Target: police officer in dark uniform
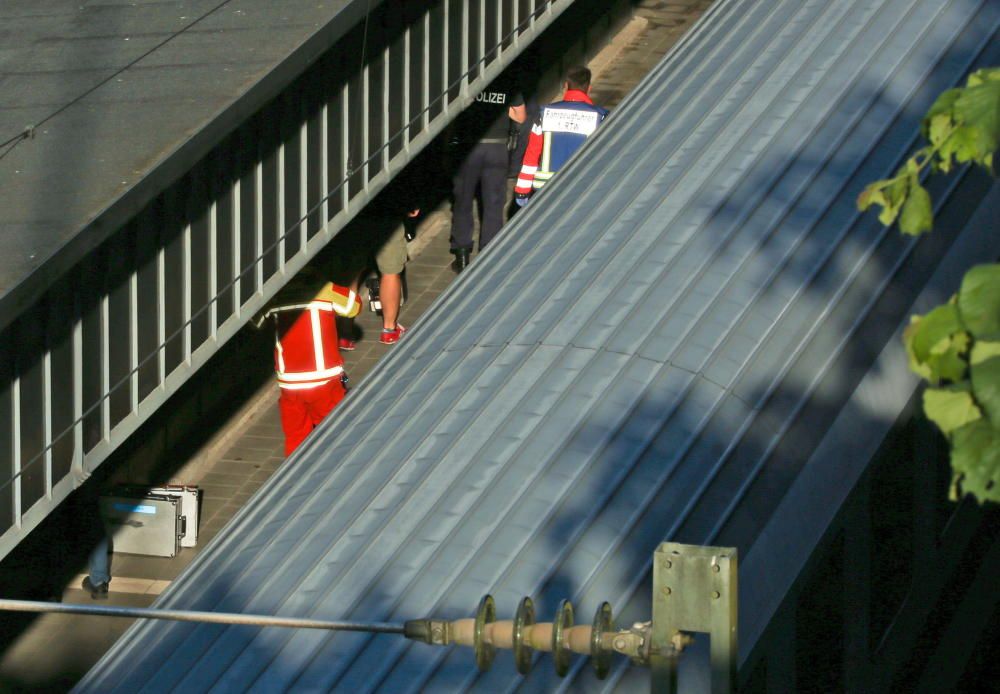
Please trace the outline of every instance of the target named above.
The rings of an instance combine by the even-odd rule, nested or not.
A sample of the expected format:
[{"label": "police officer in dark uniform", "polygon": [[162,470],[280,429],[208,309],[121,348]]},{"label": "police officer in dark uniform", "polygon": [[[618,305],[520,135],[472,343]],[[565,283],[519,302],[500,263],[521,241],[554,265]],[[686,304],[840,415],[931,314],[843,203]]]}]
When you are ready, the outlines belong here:
[{"label": "police officer in dark uniform", "polygon": [[506,180],[509,163],[508,142],[512,132],[526,117],[524,101],[510,79],[502,76],[485,89],[458,119],[452,131],[451,144],[461,161],[453,180],[453,215],[451,237],[451,252],[456,256],[452,266],[458,273],[468,265],[473,245],[473,202],[478,188],[480,195],[481,224],[479,243],[480,252],[489,243],[502,226],[506,192]]}]

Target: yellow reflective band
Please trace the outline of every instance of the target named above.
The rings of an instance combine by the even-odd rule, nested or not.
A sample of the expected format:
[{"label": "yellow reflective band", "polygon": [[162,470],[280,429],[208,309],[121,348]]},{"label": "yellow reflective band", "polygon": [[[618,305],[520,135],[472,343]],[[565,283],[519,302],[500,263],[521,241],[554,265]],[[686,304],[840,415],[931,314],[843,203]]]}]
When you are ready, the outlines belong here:
[{"label": "yellow reflective band", "polygon": [[322,381],[306,383],[285,383],[279,382],[279,388],[287,390],[306,390],[318,387],[329,383],[331,379],[327,379]]},{"label": "yellow reflective band", "polygon": [[308,303],[283,305],[271,309],[267,315],[270,315],[281,312],[306,310],[315,309],[333,313],[334,309],[332,303],[325,301],[314,301]]},{"label": "yellow reflective band", "polygon": [[343,373],[344,370],[342,366],[337,366],[332,368],[308,372],[277,373],[277,377],[279,381],[292,383],[323,379],[328,380]]},{"label": "yellow reflective band", "polygon": [[276,351],[278,363],[278,369],[279,373],[285,371],[285,365],[283,355],[283,348],[280,341],[280,337],[276,333]]},{"label": "yellow reflective band", "polygon": [[322,330],[320,322],[319,311],[316,308],[310,309],[311,324],[314,347],[315,364],[318,371],[325,369],[325,358],[322,337]]}]

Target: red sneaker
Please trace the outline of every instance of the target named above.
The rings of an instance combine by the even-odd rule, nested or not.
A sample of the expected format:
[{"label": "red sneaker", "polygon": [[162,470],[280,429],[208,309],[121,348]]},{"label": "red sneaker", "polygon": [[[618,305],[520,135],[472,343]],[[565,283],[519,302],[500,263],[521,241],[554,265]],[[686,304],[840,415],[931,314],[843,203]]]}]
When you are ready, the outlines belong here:
[{"label": "red sneaker", "polygon": [[397,325],[396,329],[390,330],[383,329],[379,339],[382,344],[392,344],[397,343],[406,329],[401,326]]},{"label": "red sneaker", "polygon": [[342,337],[338,339],[338,346],[341,351],[353,351],[356,349],[356,345],[355,341],[349,338]]}]

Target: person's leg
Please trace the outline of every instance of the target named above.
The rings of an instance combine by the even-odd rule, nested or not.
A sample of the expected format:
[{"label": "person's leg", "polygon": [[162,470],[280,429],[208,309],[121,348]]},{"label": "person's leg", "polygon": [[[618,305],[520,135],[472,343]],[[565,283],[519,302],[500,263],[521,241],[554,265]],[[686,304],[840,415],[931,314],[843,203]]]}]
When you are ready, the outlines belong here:
[{"label": "person's leg", "polygon": [[506,175],[508,163],[508,154],[505,146],[501,144],[484,145],[485,154],[481,176],[481,192],[483,207],[482,223],[479,240],[479,251],[483,250],[499,231],[503,224],[503,216],[506,192]]},{"label": "person's leg", "polygon": [[99,541],[90,554],[88,562],[89,575],[92,581],[95,585],[104,584],[110,582],[111,578],[110,571],[109,548],[109,542],[106,534]]},{"label": "person's leg", "polygon": [[282,388],[279,400],[279,408],[282,427],[285,437],[285,457],[289,456],[307,436],[313,427],[313,423],[310,419],[305,405],[300,394],[309,391],[294,391]]},{"label": "person's leg", "polygon": [[107,534],[103,534],[88,557],[88,576],[83,579],[83,589],[89,592],[92,599],[106,599],[108,595],[108,587],[111,579],[110,570],[110,543]]},{"label": "person's leg", "polygon": [[318,425],[334,408],[345,396],[346,391],[340,379],[334,379],[323,385],[305,392],[309,393],[308,412],[310,423],[310,429]]},{"label": "person's leg", "polygon": [[453,194],[454,198],[452,213],[451,248],[453,252],[460,250],[471,251],[473,244],[473,203],[479,180],[479,167],[481,155],[481,147],[477,146],[470,151],[459,166],[453,180]]},{"label": "person's leg", "polygon": [[[376,264],[381,274],[379,289],[379,299],[382,306],[383,328],[383,334],[397,331],[398,327],[397,321],[402,300],[402,274],[407,258],[407,254],[404,225],[398,222],[395,227],[376,253]],[[397,334],[394,339],[399,339]]]},{"label": "person's leg", "polygon": [[402,287],[401,274],[383,274],[381,278],[379,296],[382,307],[384,331],[392,331],[396,330],[402,294]]}]

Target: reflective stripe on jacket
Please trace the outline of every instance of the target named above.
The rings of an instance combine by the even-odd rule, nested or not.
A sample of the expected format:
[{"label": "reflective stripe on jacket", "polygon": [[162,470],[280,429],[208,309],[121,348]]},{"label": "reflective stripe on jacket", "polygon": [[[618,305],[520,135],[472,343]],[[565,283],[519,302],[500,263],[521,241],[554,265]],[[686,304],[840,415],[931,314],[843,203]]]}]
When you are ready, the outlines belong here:
[{"label": "reflective stripe on jacket", "polygon": [[361,305],[355,293],[343,287],[327,283],[311,301],[284,304],[271,308],[266,315],[273,318],[275,323],[275,369],[280,388],[298,390],[313,388],[324,384],[343,374],[343,361],[338,348],[338,338],[335,320],[336,315],[355,317],[360,310]]}]

